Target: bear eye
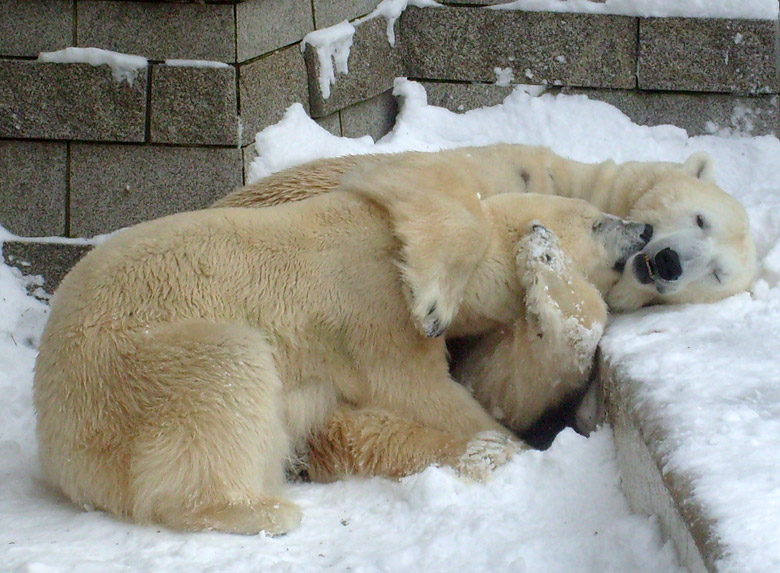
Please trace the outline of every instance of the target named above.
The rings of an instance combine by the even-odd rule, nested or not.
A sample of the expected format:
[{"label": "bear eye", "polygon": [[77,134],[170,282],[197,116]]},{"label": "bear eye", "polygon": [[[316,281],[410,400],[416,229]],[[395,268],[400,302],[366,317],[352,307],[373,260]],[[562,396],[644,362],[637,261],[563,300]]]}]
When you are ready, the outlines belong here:
[{"label": "bear eye", "polygon": [[723,281],[722,280],[722,271],[718,269],[714,269],[711,274],[720,285]]},{"label": "bear eye", "polygon": [[708,226],[706,221],[704,217],[700,214],[698,214],[695,219],[696,223],[696,224],[700,229],[704,229]]}]

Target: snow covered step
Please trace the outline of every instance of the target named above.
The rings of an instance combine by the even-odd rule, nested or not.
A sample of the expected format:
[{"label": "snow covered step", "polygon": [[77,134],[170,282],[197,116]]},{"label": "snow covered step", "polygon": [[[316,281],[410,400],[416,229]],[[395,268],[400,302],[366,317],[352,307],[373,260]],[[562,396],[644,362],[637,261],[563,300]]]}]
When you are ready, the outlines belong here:
[{"label": "snow covered step", "polygon": [[654,417],[655,412],[649,407],[642,407],[636,394],[634,381],[626,379],[624,374],[616,372],[608,360],[602,360],[599,369],[609,423],[613,431],[621,477],[621,486],[633,511],[640,514],[655,515],[658,519],[664,537],[673,541],[680,561],[691,573],[703,573],[707,571],[716,571],[715,563],[722,555],[722,549],[715,539],[712,520],[705,516],[700,506],[691,497],[691,477],[672,471],[664,471],[664,459],[658,445],[668,437],[662,427]]}]

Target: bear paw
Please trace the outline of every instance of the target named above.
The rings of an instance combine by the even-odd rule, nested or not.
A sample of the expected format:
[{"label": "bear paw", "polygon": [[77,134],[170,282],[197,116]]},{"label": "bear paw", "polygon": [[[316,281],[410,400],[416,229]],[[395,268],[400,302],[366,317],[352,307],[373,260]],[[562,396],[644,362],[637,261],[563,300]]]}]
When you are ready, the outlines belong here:
[{"label": "bear paw", "polygon": [[557,273],[562,273],[564,269],[564,261],[565,257],[559,245],[558,237],[549,229],[537,221],[530,223],[530,231],[519,240],[517,248],[517,263],[522,275],[533,276],[544,270],[551,270]]},{"label": "bear paw", "polygon": [[509,461],[515,453],[519,451],[520,445],[508,435],[498,431],[486,431],[478,433],[467,445],[465,451],[460,457],[456,465],[456,469],[461,476],[479,481],[483,481],[490,475],[492,471]]},{"label": "bear paw", "polygon": [[454,297],[449,297],[436,286],[432,285],[427,288],[414,290],[412,312],[413,318],[424,335],[430,338],[442,336],[450,324],[457,312],[458,306],[447,301]]}]

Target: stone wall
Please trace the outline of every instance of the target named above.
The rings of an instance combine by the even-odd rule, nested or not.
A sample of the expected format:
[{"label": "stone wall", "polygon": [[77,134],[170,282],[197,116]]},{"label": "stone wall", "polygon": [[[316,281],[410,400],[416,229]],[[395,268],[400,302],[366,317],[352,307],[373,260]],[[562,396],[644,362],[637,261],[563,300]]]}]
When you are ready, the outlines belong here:
[{"label": "stone wall", "polygon": [[[381,136],[390,129],[397,106],[389,91],[396,75],[420,80],[428,89],[431,102],[458,111],[500,101],[512,88],[496,85],[496,68],[512,75],[515,83],[542,84],[553,90],[586,94],[619,106],[636,121],[650,125],[671,122],[697,134],[718,127],[752,128],[754,133],[774,133],[777,124],[776,21],[667,19],[494,10],[456,3],[439,9],[408,9],[396,24],[396,46],[390,46],[382,16],[357,24],[349,62],[350,74],[339,76],[328,99],[321,95],[318,80],[320,63],[313,48],[301,49],[301,39],[310,31],[364,16],[373,10],[377,0],[227,0],[156,2],[113,0],[0,0],[0,224],[18,235],[85,237],[172,212],[201,207],[243,183],[245,166],[253,157],[253,134],[280,119],[287,106],[299,101],[328,131],[349,136]],[[73,46],[94,47],[146,57],[150,62],[131,82],[115,80],[108,66],[40,62],[37,54]],[[221,67],[167,66],[168,59],[203,60],[225,64]]]}]

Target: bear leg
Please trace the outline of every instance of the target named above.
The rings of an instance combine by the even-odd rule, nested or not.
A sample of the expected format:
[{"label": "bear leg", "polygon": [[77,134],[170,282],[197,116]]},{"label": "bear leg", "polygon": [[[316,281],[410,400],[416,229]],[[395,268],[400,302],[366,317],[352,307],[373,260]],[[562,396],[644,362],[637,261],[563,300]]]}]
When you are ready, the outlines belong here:
[{"label": "bear leg", "polygon": [[282,418],[281,383],[267,341],[261,332],[244,326],[190,320],[151,328],[139,335],[129,364],[133,364],[135,377],[144,379],[144,391],[139,400],[146,415],[136,429],[131,448],[129,478],[132,517],[139,522],[157,522],[176,529],[189,530],[217,530],[236,533],[253,534],[262,531],[272,534],[282,534],[296,526],[301,518],[300,509],[278,496],[284,481],[284,466],[291,447]]},{"label": "bear leg", "polygon": [[314,482],[330,482],[352,475],[367,477],[379,476],[398,478],[420,472],[430,466],[449,466],[455,468],[461,476],[479,480],[485,479],[492,470],[509,460],[519,448],[506,434],[495,431],[482,432],[470,439],[457,438],[448,433],[381,409],[358,409],[344,405],[335,412],[324,429],[309,440],[307,473]]}]

